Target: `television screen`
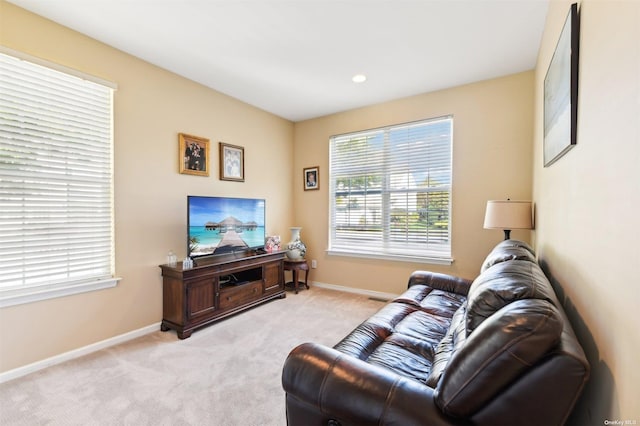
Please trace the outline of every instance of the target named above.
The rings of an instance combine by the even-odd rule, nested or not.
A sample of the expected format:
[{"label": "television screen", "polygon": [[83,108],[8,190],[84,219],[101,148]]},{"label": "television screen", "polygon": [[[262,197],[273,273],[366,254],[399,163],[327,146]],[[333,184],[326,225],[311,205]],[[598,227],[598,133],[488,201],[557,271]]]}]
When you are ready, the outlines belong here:
[{"label": "television screen", "polygon": [[223,197],[188,196],[188,255],[193,258],[208,255],[221,254],[244,250],[264,247],[265,237],[265,199],[250,199]]}]

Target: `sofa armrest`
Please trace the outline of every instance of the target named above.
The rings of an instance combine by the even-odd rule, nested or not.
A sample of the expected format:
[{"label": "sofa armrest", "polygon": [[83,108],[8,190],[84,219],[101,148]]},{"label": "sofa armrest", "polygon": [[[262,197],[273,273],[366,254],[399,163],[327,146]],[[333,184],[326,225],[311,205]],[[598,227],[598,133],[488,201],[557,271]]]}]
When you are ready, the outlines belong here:
[{"label": "sofa armrest", "polygon": [[451,275],[419,270],[413,272],[410,276],[408,283],[408,288],[414,285],[427,285],[435,289],[451,292],[466,296],[473,281]]},{"label": "sofa armrest", "polygon": [[343,426],[352,425],[376,425],[387,424],[410,425],[453,425],[460,421],[444,416],[434,403],[434,389],[420,383],[397,374],[393,372],[349,356],[331,348],[313,343],[305,343],[292,350],[285,363],[282,378],[282,385],[287,394],[287,419],[289,425],[327,424],[332,419]]}]

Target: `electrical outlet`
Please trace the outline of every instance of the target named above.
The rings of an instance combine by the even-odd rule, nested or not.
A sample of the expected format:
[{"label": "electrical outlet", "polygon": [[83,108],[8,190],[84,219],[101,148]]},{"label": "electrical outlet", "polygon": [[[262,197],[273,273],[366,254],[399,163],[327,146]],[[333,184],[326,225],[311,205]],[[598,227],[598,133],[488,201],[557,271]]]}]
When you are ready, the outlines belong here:
[{"label": "electrical outlet", "polygon": [[311,268],[313,269],[317,268],[317,262],[314,258],[311,262]]}]

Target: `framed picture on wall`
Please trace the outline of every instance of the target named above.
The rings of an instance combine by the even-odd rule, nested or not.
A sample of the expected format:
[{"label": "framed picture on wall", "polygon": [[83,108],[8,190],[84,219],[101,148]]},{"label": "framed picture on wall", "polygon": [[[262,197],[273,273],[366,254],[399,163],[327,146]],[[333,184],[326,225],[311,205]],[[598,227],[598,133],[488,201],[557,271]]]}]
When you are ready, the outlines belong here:
[{"label": "framed picture on wall", "polygon": [[179,172],[183,174],[189,174],[201,176],[209,176],[209,161],[210,143],[209,139],[199,137],[182,133],[179,133]]},{"label": "framed picture on wall", "polygon": [[579,18],[577,4],[572,4],[568,15],[563,26],[559,39],[544,80],[544,167],[550,166],[577,144],[577,116],[578,82],[579,25]]},{"label": "framed picture on wall", "polygon": [[220,142],[219,146],[220,162],[220,179],[223,180],[244,182],[244,148],[240,146],[232,145]]},{"label": "framed picture on wall", "polygon": [[318,165],[313,167],[305,168],[303,169],[304,189],[305,191],[310,190],[319,190],[319,169]]}]

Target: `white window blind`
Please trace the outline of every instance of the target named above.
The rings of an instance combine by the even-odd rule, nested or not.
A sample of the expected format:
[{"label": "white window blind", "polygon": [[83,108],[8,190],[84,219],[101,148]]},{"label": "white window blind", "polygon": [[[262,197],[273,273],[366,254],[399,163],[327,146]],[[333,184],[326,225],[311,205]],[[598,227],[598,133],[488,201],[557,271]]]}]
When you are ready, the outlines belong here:
[{"label": "white window blind", "polygon": [[332,137],[330,141],[330,224],[329,253],[416,261],[451,262],[450,232],[451,205],[452,143],[453,119],[451,116]]},{"label": "white window blind", "polygon": [[19,303],[115,285],[114,272],[112,137],[112,88],[4,54],[0,54],[0,306]]}]

